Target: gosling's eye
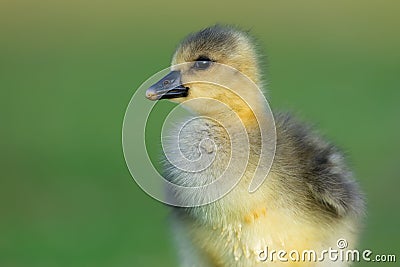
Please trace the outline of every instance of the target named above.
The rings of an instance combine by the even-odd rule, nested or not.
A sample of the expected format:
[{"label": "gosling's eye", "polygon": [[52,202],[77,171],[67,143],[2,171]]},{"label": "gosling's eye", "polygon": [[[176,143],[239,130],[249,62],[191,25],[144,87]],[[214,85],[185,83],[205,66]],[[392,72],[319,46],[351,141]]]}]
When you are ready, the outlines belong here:
[{"label": "gosling's eye", "polygon": [[199,57],[195,62],[193,66],[193,68],[201,70],[204,70],[208,68],[212,63],[212,62],[209,58],[205,57]]}]

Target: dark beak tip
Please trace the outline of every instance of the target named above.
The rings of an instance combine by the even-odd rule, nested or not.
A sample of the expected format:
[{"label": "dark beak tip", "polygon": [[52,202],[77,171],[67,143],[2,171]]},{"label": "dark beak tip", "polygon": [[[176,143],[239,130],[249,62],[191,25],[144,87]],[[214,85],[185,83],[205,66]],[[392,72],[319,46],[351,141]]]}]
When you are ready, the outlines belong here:
[{"label": "dark beak tip", "polygon": [[188,88],[182,85],[180,81],[180,71],[172,71],[163,78],[156,83],[151,86],[147,89],[145,94],[147,99],[154,101],[161,99],[169,99],[173,98],[186,97],[188,94]]},{"label": "dark beak tip", "polygon": [[146,91],[145,95],[147,99],[152,100],[154,101],[159,99],[159,95],[158,97],[156,90],[153,88],[148,88]]}]

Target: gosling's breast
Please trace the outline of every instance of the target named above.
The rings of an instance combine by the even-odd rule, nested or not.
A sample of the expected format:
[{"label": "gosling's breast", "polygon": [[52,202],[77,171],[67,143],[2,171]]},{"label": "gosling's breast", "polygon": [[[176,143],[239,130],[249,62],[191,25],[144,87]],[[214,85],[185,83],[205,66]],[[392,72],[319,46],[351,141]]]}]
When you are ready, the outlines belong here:
[{"label": "gosling's breast", "polygon": [[168,136],[164,141],[164,150],[166,161],[166,175],[175,183],[186,186],[201,186],[209,183],[221,176],[229,162],[231,157],[231,139],[226,129],[213,119],[200,117],[198,118],[189,118],[170,129]]}]

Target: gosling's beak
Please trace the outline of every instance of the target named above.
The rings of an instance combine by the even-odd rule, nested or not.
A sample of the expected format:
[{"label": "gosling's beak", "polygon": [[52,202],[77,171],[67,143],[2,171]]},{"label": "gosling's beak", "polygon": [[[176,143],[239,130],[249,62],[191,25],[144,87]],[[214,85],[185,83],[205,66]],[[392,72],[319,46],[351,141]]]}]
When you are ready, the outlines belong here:
[{"label": "gosling's beak", "polygon": [[181,75],[180,71],[172,71],[164,77],[159,81],[151,86],[146,90],[146,97],[151,100],[167,99],[183,97],[187,97],[189,88],[185,87],[181,84]]}]

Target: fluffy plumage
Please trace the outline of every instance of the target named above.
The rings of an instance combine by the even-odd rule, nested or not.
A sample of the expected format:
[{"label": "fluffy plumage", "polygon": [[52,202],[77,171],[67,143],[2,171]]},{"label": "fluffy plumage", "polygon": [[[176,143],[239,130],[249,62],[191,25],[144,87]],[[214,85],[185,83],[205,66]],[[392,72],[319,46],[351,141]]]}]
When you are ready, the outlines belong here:
[{"label": "fluffy plumage", "polygon": [[[294,266],[348,266],[349,262],[307,262],[303,263],[259,262],[258,253],[268,247],[269,251],[283,249],[288,252],[294,249],[301,251],[311,248],[318,252],[330,247],[337,249],[336,241],[341,238],[347,239],[350,248],[355,246],[361,216],[363,212],[363,202],[360,191],[340,151],[334,146],[322,138],[306,125],[297,121],[287,114],[274,113],[277,139],[275,159],[267,179],[255,193],[249,194],[247,190],[251,176],[257,164],[260,147],[260,129],[254,125],[255,119],[250,108],[245,105],[230,92],[215,85],[203,84],[187,84],[189,95],[172,100],[180,102],[204,96],[223,101],[239,115],[249,135],[250,155],[243,179],[232,191],[223,198],[206,206],[187,208],[172,208],[172,224],[180,256],[181,266]],[[204,58],[233,67],[246,75],[258,85],[262,86],[259,60],[252,40],[246,33],[231,27],[217,25],[192,34],[182,41],[175,52],[172,63],[176,64],[195,61]],[[196,173],[185,172],[166,161],[164,171],[167,178],[175,183],[192,186],[201,185],[209,182],[220,176],[229,160],[231,148],[231,141],[235,139],[235,132],[230,137],[218,123],[211,119],[199,118],[193,123],[185,126],[181,132],[179,149],[173,141],[166,146],[166,152],[173,156],[182,153],[187,157],[195,159],[201,155],[212,157],[215,147],[218,150],[213,164],[203,171]],[[232,125],[234,130],[237,122],[230,115],[220,112],[209,105],[188,104],[188,108],[197,115],[205,115]],[[182,198],[194,197],[170,192],[171,197]],[[215,146],[203,141],[208,138],[213,141]],[[205,70],[197,75],[212,75]],[[182,82],[185,83],[185,74],[182,70]],[[176,132],[183,126],[177,125]]]}]

